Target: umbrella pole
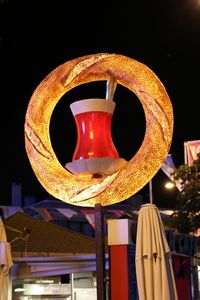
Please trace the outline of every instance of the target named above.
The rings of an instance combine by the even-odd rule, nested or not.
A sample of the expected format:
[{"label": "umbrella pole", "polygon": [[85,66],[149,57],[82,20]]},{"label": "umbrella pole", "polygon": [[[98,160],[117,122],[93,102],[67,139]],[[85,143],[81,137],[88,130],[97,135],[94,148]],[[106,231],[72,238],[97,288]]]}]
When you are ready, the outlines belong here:
[{"label": "umbrella pole", "polygon": [[153,195],[152,184],[152,180],[150,180],[149,183],[149,191],[150,199],[150,203],[153,204]]},{"label": "umbrella pole", "polygon": [[95,230],[96,250],[96,268],[97,288],[97,300],[106,300],[106,282],[105,261],[105,251],[104,230],[104,216],[101,204],[97,203],[99,204],[95,204]]}]

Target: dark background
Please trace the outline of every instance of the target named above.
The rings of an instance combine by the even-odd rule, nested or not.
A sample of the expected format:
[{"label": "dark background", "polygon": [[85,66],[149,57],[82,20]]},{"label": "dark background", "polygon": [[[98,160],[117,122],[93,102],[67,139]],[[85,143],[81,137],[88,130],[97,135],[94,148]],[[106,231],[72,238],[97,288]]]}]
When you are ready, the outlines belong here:
[{"label": "dark background", "polygon": [[[200,138],[199,131],[200,45],[200,3],[191,0],[117,1],[66,1],[28,0],[12,1],[0,0],[0,28],[1,120],[1,161],[0,200],[1,204],[9,204],[11,200],[11,182],[22,182],[24,195],[35,195],[39,201],[45,198],[47,194],[37,180],[31,168],[25,151],[24,140],[24,123],[26,110],[31,96],[38,85],[51,71],[61,64],[74,58],[88,54],[101,53],[116,53],[128,56],[145,64],[156,74],[164,85],[170,97],[174,111],[174,133],[170,151],[176,166],[184,163],[184,141],[196,140]],[[145,122],[143,112],[140,103],[131,92],[118,85],[115,95],[116,107],[112,124],[113,140],[122,158],[130,159],[141,144],[145,128]],[[71,160],[76,140],[75,126],[69,108],[71,102],[85,98],[105,96],[106,84],[101,82],[80,87],[66,94],[56,107],[51,120],[51,134],[52,144],[59,160],[64,164]],[[155,203],[162,207],[173,207],[176,201],[177,189],[170,191],[164,190],[164,183],[167,179],[166,175],[160,170],[153,179],[153,193]],[[141,190],[145,199],[148,199],[148,185]]]}]

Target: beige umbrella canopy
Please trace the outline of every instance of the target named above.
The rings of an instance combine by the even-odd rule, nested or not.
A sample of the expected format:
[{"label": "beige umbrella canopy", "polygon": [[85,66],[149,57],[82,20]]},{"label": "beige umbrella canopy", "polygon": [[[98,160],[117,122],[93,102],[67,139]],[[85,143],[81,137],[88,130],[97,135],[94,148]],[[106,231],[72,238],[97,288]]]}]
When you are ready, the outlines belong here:
[{"label": "beige umbrella canopy", "polygon": [[7,239],[5,229],[2,221],[0,217],[0,300],[11,300],[12,294],[12,287],[11,270],[13,263],[11,253],[11,249],[10,245],[7,241]]},{"label": "beige umbrella canopy", "polygon": [[171,257],[170,250],[168,245],[164,228],[159,212],[156,206],[152,204],[144,204],[139,211],[138,220],[136,242],[136,254],[135,258],[136,262],[136,273],[139,297],[140,300],[178,300],[176,289]]}]

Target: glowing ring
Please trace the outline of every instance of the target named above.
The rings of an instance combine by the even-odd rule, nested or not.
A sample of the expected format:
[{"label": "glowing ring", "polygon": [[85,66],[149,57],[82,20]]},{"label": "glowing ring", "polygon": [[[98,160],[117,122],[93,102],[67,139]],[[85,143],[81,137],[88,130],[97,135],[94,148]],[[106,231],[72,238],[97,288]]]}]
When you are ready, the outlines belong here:
[{"label": "glowing ring", "polygon": [[[74,205],[85,206],[94,206],[97,202],[104,206],[119,202],[128,198],[137,192],[147,184],[160,168],[169,151],[172,139],[173,129],[173,108],[165,88],[156,75],[145,65],[131,58],[122,55],[114,54],[100,53],[76,58],[61,65],[52,71],[39,85],[34,92],[30,100],[26,114],[25,126],[25,147],[33,170],[40,183],[48,192],[56,198]],[[131,90],[140,100],[144,110],[146,122],[146,130],[143,142],[139,149],[132,159],[125,164],[119,171],[105,178],[92,179],[91,176],[74,175],[67,171],[59,162],[53,150],[50,139],[49,130],[51,116],[56,105],[63,95],[70,90],[75,87],[89,82],[96,81],[108,80],[111,75],[117,80],[117,83]]]}]

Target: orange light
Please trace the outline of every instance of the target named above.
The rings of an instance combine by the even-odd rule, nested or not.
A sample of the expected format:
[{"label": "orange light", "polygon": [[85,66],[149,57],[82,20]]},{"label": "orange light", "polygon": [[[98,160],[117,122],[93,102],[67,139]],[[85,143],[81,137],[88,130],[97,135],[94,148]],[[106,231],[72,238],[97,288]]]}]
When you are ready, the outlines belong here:
[{"label": "orange light", "polygon": [[172,182],[166,182],[165,184],[165,188],[168,189],[173,189],[175,186],[176,185]]}]

